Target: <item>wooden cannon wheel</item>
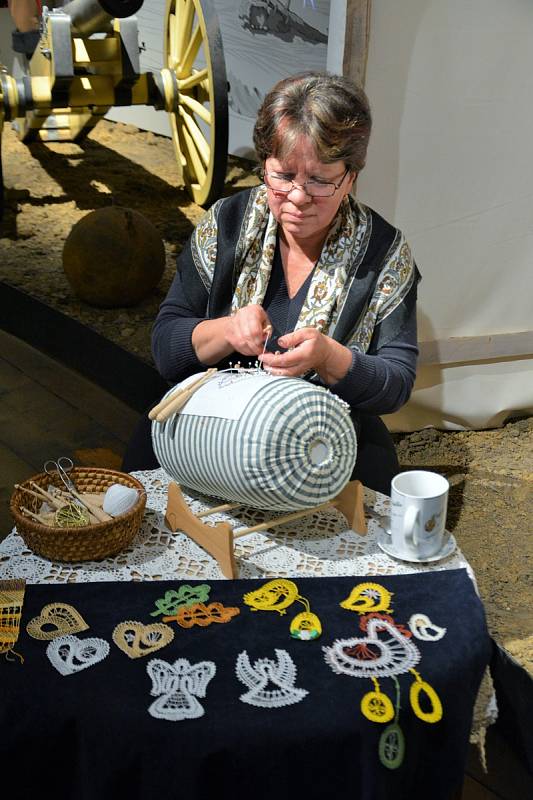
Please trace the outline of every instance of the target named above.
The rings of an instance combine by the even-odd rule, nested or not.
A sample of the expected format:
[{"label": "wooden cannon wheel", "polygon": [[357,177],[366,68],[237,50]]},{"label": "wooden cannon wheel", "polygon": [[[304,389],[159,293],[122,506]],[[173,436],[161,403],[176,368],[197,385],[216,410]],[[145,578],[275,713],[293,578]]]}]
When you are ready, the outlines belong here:
[{"label": "wooden cannon wheel", "polygon": [[174,73],[178,87],[178,103],[176,111],[170,113],[172,136],[177,158],[182,168],[187,188],[196,203],[207,207],[222,194],[226,173],[228,138],[228,118],[227,81],[221,34],[212,0],[167,0],[165,28],[164,61],[166,67]]},{"label": "wooden cannon wheel", "polygon": [[[222,195],[226,173],[228,138],[228,89],[220,28],[212,0],[168,0],[164,21],[164,69],[153,77],[164,98],[164,106],[169,113],[173,143],[187,189],[193,200],[200,205],[208,206]],[[21,141],[28,142],[37,139],[45,141],[81,141],[113,105],[128,105],[128,100],[115,103],[113,74],[120,74],[121,52],[113,41],[108,44],[100,38],[84,37],[71,40],[78,42],[73,51],[74,64],[69,73],[68,96],[55,97],[52,107],[46,96],[46,79],[53,81],[53,67],[45,56],[46,49],[39,46],[31,60],[26,78],[40,77],[40,84],[31,85],[31,89],[41,93],[40,104],[25,112],[25,102],[17,101],[17,84],[11,76],[0,74],[0,135],[3,118],[11,120]],[[56,35],[57,53],[70,52],[71,21],[68,15],[60,15],[53,18],[51,34],[46,28],[41,38]],[[134,82],[132,86],[132,104],[154,103],[160,109],[160,95],[154,101],[147,76],[133,72]],[[132,47],[133,23],[135,18],[131,17],[125,34]],[[117,30],[117,38],[129,21],[125,20]],[[88,87],[80,77],[81,73]]]}]

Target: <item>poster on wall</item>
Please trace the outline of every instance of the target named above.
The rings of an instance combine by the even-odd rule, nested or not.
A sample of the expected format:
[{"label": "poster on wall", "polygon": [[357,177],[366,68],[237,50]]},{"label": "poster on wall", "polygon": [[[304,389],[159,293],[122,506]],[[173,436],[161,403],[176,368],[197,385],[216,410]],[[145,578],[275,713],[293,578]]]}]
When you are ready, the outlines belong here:
[{"label": "poster on wall", "polygon": [[330,0],[283,0],[263,2],[256,0],[244,0],[238,4],[230,0],[215,0],[221,27],[229,85],[230,135],[230,152],[239,155],[249,155],[253,127],[258,109],[266,92],[281,78],[309,69],[326,69]]},{"label": "poster on wall", "polygon": [[[229,153],[246,157],[252,157],[252,131],[257,111],[265,94],[279,79],[295,73],[311,69],[326,70],[327,59],[330,0],[213,0],[221,30],[229,91]],[[154,71],[163,68],[163,55],[165,0],[147,0],[137,14],[141,47],[141,71]],[[143,106],[123,109],[112,109],[107,116],[111,119],[132,123],[141,128],[170,136],[170,127],[167,114]]]}]

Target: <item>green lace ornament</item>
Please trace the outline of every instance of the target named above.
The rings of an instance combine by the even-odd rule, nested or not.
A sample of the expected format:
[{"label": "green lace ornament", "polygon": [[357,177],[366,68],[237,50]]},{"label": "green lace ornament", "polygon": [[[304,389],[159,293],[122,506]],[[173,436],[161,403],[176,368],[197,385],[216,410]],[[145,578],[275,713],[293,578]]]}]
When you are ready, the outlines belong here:
[{"label": "green lace ornament", "polygon": [[405,738],[398,722],[399,718],[400,704],[400,686],[397,678],[393,676],[396,691],[395,710],[395,717],[394,722],[387,726],[380,737],[378,747],[378,753],[381,763],[387,768],[392,770],[400,767],[403,762],[405,753]]},{"label": "green lace ornament", "polygon": [[378,752],[381,763],[387,768],[392,770],[400,767],[403,761],[405,752],[405,740],[400,727],[395,721],[384,730],[379,739]]},{"label": "green lace ornament", "polygon": [[197,603],[205,603],[209,598],[211,587],[207,584],[201,584],[194,587],[184,584],[177,590],[170,590],[166,592],[163,598],[160,598],[155,601],[156,610],[149,614],[154,617],[160,615],[171,616],[176,614],[179,608],[191,606]]}]

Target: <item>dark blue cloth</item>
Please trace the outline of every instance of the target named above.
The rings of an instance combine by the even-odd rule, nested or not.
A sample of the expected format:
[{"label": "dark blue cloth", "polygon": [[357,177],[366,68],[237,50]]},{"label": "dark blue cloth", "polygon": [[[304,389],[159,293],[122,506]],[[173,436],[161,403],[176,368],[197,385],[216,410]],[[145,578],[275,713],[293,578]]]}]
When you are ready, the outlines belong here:
[{"label": "dark blue cloth", "polygon": [[[0,762],[10,777],[9,800],[48,796],[58,800],[177,799],[285,800],[342,797],[352,800],[447,800],[462,784],[474,700],[491,652],[483,608],[464,569],[399,576],[296,579],[297,587],[323,622],[322,638],[304,643],[289,637],[289,622],[303,607],[296,602],[283,617],[274,612],[251,611],[243,602],[243,593],[263,586],[263,580],[212,581],[209,599],[242,609],[230,623],[183,629],[174,624],[175,638],[171,644],[148,657],[130,660],[112,641],[113,628],[123,620],[153,621],[154,602],[168,590],[193,581],[27,586],[21,633],[15,649],[25,657],[24,663],[0,661]],[[359,615],[338,605],[359,582],[376,581],[392,592],[393,620],[406,626],[412,613],[423,612],[436,624],[448,628],[445,637],[436,643],[414,640],[422,655],[416,669],[440,696],[444,710],[442,721],[430,725],[416,718],[408,702],[412,674],[399,675],[401,694],[400,724],[406,739],[405,761],[397,771],[387,770],[378,759],[378,740],[385,726],[364,719],[359,706],[362,696],[373,688],[370,680],[334,674],[324,660],[322,648],[337,639],[360,635]],[[48,661],[45,642],[30,638],[24,627],[48,602],[70,602],[91,626],[78,637],[102,637],[111,644],[107,659],[74,675],[62,677]],[[151,681],[145,668],[150,658],[215,661],[217,672],[207,687],[203,717],[176,723],[149,716]],[[287,649],[298,669],[296,685],[310,694],[297,704],[276,709],[260,709],[238,700],[247,689],[235,676],[236,656],[245,649],[252,663],[261,658],[275,658],[274,648]],[[394,701],[393,679],[381,678],[380,687]]]},{"label": "dark blue cloth", "polygon": [[[497,726],[507,741],[511,743],[533,779],[533,727],[531,723],[531,718],[533,706],[533,680],[530,673],[508,652],[501,646],[494,641],[493,646],[493,655],[490,667],[496,693],[498,708]],[[531,795],[533,797],[533,785]]]}]

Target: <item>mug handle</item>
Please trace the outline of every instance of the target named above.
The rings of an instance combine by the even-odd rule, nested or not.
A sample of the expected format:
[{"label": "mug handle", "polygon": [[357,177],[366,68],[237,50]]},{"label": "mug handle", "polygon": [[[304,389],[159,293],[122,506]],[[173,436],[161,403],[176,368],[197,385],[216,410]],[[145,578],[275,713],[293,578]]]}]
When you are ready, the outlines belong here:
[{"label": "mug handle", "polygon": [[418,543],[415,532],[415,525],[418,514],[418,509],[414,506],[409,506],[404,516],[403,525],[403,537],[409,547],[410,546],[418,547]]}]

